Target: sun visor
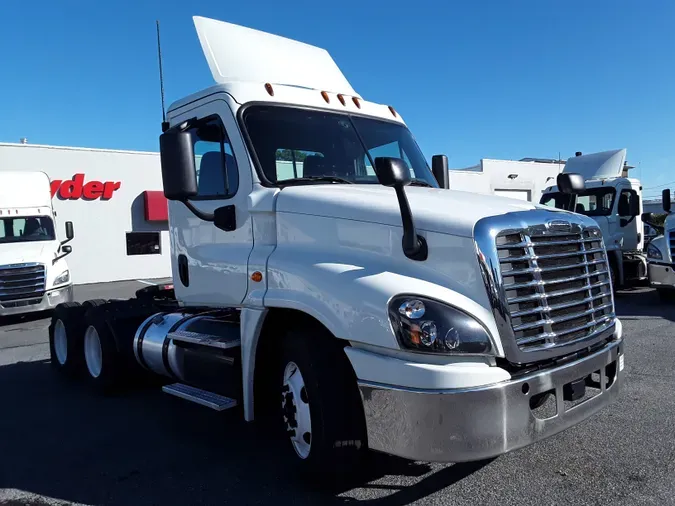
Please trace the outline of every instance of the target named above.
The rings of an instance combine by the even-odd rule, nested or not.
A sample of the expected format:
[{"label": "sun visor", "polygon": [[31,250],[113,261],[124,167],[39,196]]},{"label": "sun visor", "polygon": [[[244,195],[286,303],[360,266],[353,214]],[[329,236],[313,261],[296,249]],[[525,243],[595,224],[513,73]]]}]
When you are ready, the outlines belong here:
[{"label": "sun visor", "polygon": [[297,86],[354,96],[358,96],[328,52],[320,48],[279,36],[237,25],[198,16],[193,18],[203,51],[214,79],[219,84],[238,82],[255,82]]},{"label": "sun visor", "polygon": [[572,157],[568,159],[563,170],[564,173],[578,173],[582,175],[585,180],[613,178],[621,176],[623,172],[627,150],[625,149],[616,150],[594,153],[586,155]]}]

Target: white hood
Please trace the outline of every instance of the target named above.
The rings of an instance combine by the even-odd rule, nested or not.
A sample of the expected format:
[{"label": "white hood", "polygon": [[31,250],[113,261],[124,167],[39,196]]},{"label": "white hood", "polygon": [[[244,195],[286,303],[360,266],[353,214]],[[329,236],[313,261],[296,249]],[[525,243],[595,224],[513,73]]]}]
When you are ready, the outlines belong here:
[{"label": "white hood", "polygon": [[[394,226],[401,226],[401,216],[397,198],[394,189],[378,185],[365,185],[329,184],[285,187],[277,198],[277,212],[295,213],[362,221]],[[485,217],[526,210],[531,210],[540,207],[528,202],[521,202],[514,199],[441,189],[409,186],[405,189],[416,225],[420,230],[467,237],[472,237],[475,223]]]},{"label": "white hood", "polygon": [[36,262],[46,263],[51,261],[53,253],[55,250],[54,241],[34,241],[30,242],[6,243],[0,243],[0,265]]}]

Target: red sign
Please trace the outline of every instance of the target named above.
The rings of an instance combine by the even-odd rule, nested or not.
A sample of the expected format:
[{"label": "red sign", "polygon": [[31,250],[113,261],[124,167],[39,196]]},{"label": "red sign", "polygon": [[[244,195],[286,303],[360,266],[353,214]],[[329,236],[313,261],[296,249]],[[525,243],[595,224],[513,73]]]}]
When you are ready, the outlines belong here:
[{"label": "red sign", "polygon": [[91,181],[84,185],[84,174],[78,173],[73,176],[72,180],[55,180],[51,181],[51,194],[53,198],[57,194],[61,199],[70,200],[76,200],[80,199],[89,200],[94,200],[98,199],[105,200],[112,198],[114,192],[120,188],[121,182],[107,181],[109,182]]}]

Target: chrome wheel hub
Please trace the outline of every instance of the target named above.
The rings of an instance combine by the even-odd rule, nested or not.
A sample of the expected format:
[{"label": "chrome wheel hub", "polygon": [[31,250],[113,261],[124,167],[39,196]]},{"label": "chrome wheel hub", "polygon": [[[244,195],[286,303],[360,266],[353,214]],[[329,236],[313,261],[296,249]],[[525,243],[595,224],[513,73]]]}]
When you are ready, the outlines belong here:
[{"label": "chrome wheel hub", "polygon": [[309,406],[309,401],[303,377],[297,365],[293,362],[289,362],[285,368],[283,377],[282,394],[282,410],[286,431],[297,454],[301,459],[305,459],[309,456],[311,448],[311,418]]}]

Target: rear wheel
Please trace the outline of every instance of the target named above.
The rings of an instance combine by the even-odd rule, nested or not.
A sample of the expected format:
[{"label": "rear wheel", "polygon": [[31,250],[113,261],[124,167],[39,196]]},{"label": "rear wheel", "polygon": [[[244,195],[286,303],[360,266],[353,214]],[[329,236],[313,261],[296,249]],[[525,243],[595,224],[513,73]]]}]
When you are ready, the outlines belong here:
[{"label": "rear wheel", "polygon": [[284,341],[278,373],[279,417],[288,442],[288,452],[303,473],[318,474],[339,473],[353,471],[365,453],[367,441],[363,409],[354,373],[341,345],[331,337],[303,331],[289,331]]},{"label": "rear wheel", "polygon": [[69,302],[58,305],[55,309],[49,328],[49,341],[51,365],[59,372],[69,376],[74,376],[81,370],[82,362],[82,352],[81,347],[83,332],[82,318],[85,310],[76,302]]},{"label": "rear wheel", "polygon": [[108,312],[92,306],[87,312],[85,316],[87,326],[84,333],[83,346],[87,378],[96,391],[103,394],[115,393],[122,385],[124,365],[123,357],[119,352],[113,335],[107,322]]}]

